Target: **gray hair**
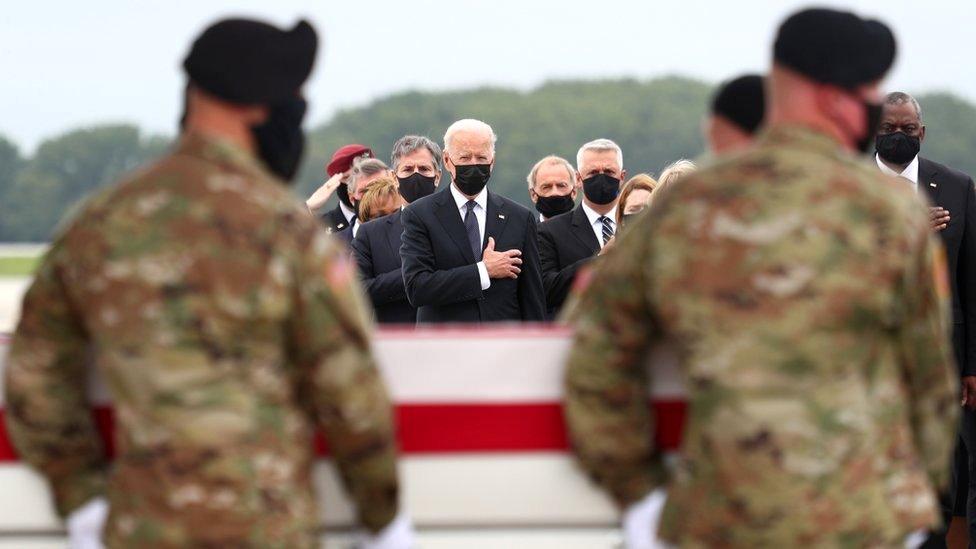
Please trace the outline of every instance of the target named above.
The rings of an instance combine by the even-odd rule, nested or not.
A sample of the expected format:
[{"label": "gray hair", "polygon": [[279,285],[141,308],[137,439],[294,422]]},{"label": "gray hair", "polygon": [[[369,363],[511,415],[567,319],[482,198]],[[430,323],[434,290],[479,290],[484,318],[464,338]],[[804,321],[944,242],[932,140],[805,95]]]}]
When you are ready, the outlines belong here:
[{"label": "gray hair", "polygon": [[396,171],[402,158],[420,149],[426,149],[431,155],[434,163],[434,167],[437,171],[441,171],[441,148],[434,142],[426,136],[412,135],[407,135],[400,138],[394,143],[391,158],[392,169]]},{"label": "gray hair", "polygon": [[569,177],[569,181],[571,185],[575,179],[575,171],[570,162],[563,158],[555,155],[549,155],[538,161],[531,169],[527,177],[529,191],[535,188],[537,173],[543,166],[552,165],[561,165],[567,170]]},{"label": "gray hair", "polygon": [[922,118],[922,111],[920,105],[916,99],[907,93],[895,91],[897,92],[892,92],[886,95],[884,103],[890,105],[899,105],[907,103],[910,103],[914,109],[915,109],[920,122]]},{"label": "gray hair", "polygon": [[354,192],[357,188],[359,180],[372,176],[385,171],[389,171],[388,167],[385,163],[378,159],[361,157],[354,160],[353,164],[353,168],[347,184],[350,192]]},{"label": "gray hair", "polygon": [[615,151],[617,155],[618,166],[622,171],[623,167],[623,156],[621,148],[612,140],[604,138],[600,138],[589,142],[583,145],[578,151],[576,161],[576,167],[577,171],[581,171],[582,167],[582,160],[585,151],[595,151],[599,152],[606,151]]},{"label": "gray hair", "polygon": [[492,154],[494,153],[497,137],[491,126],[484,122],[474,119],[462,119],[451,124],[446,131],[444,137],[444,148],[449,150],[451,138],[459,131],[487,132],[490,136]]}]

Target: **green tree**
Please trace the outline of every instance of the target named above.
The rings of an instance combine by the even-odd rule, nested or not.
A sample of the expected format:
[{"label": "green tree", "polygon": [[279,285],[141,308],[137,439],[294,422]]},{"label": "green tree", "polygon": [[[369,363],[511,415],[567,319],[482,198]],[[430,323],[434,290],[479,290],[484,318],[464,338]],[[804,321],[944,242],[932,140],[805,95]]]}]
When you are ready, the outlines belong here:
[{"label": "green tree", "polygon": [[922,146],[922,155],[930,159],[962,171],[972,176],[976,174],[976,117],[976,107],[971,103],[947,93],[932,93],[918,96],[917,99],[922,107],[923,123],[926,127],[926,139]]},{"label": "green tree", "polygon": [[38,241],[48,239],[57,223],[69,208],[92,191],[117,179],[125,172],[161,154],[166,149],[166,140],[156,137],[142,138],[137,128],[127,125],[111,125],[73,131],[42,143],[34,155],[18,173],[6,194],[2,240]]},{"label": "green tree", "polygon": [[[615,140],[624,150],[624,164],[631,175],[643,172],[658,174],[665,165],[677,159],[698,157],[703,148],[700,126],[712,89],[707,83],[680,77],[669,77],[643,81],[628,79],[596,81],[553,81],[526,92],[491,87],[459,91],[432,93],[410,91],[392,95],[358,108],[339,111],[329,121],[310,130],[306,157],[293,191],[303,199],[324,180],[324,166],[338,146],[355,142],[369,145],[387,162],[394,140],[408,133],[424,134],[441,143],[446,126],[461,118],[479,118],[491,124],[498,135],[496,167],[490,184],[493,190],[529,206],[525,177],[532,165],[543,156],[556,153],[575,163],[575,153],[582,143],[602,136]],[[14,144],[0,136],[0,241],[46,240],[65,213],[85,195],[118,179],[125,172],[165,152],[168,139],[142,136],[135,126],[105,125],[70,132],[44,142],[32,157],[24,160]],[[976,172],[976,106],[947,92],[918,95],[928,133],[922,154],[972,175]]]},{"label": "green tree", "polygon": [[553,81],[526,93],[495,88],[439,93],[405,92],[388,97],[361,108],[341,111],[327,124],[311,131],[307,158],[295,191],[305,197],[324,180],[324,167],[334,150],[343,144],[355,142],[370,145],[380,158],[387,160],[394,141],[406,133],[424,134],[440,142],[447,125],[461,118],[479,118],[492,125],[498,136],[495,168],[490,185],[496,191],[529,206],[525,177],[533,164],[547,154],[558,154],[575,163],[575,153],[584,142],[600,137],[614,139],[624,150],[625,166],[631,174],[658,171],[677,158],[697,156],[703,150],[699,127],[710,90],[707,84],[685,78],[669,77],[644,82],[630,79],[601,81]]}]

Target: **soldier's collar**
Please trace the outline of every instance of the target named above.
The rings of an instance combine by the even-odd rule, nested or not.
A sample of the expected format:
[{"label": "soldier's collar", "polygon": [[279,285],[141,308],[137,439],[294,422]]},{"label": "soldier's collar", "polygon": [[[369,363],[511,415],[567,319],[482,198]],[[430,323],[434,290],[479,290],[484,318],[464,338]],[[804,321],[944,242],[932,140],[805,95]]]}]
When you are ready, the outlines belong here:
[{"label": "soldier's collar", "polygon": [[842,149],[835,139],[825,133],[806,126],[796,125],[777,125],[761,132],[756,141],[758,146],[772,146],[776,147],[791,146],[818,150],[828,154],[835,154]]},{"label": "soldier's collar", "polygon": [[185,154],[211,161],[233,166],[247,172],[259,174],[266,177],[270,176],[263,164],[250,153],[243,148],[228,140],[213,136],[192,132],[182,136],[177,147],[177,154]]}]

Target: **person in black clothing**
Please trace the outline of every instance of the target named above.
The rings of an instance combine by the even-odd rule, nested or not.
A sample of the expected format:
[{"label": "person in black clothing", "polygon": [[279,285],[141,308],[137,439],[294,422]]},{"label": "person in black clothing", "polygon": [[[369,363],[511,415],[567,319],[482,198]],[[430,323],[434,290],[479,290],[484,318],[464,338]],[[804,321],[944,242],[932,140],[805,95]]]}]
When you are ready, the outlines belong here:
[{"label": "person in black clothing", "polygon": [[334,192],[338,195],[338,203],[335,208],[319,216],[325,224],[328,232],[334,233],[346,230],[352,224],[356,214],[354,207],[350,198],[347,184],[355,160],[365,158],[374,158],[374,154],[370,148],[359,144],[350,144],[342,147],[337,150],[326,167],[326,171],[329,179],[320,186],[306,201],[307,206],[313,215],[318,215],[318,211],[323,208]]},{"label": "person in black clothing", "polygon": [[547,304],[547,318],[552,319],[563,306],[574,279],[581,268],[607,248],[617,228],[616,211],[621,184],[626,178],[620,146],[608,139],[598,139],[582,146],[577,155],[576,185],[583,189],[583,200],[580,205],[571,211],[555,217],[540,225],[538,245]]},{"label": "person in black clothing", "polygon": [[495,135],[490,126],[480,121],[468,119],[453,123],[445,134],[443,159],[445,170],[452,174],[453,183],[445,190],[417,200],[405,208],[402,214],[403,230],[401,249],[404,282],[408,299],[418,310],[418,323],[525,321],[539,321],[544,319],[545,300],[540,276],[535,215],[523,206],[490,191],[486,186],[491,175],[495,157]]},{"label": "person in black clothing", "polygon": [[574,168],[566,159],[551,154],[538,161],[532,168],[527,177],[529,196],[539,214],[540,223],[573,209],[577,193]]},{"label": "person in black clothing", "polygon": [[[351,246],[367,293],[372,303],[377,321],[382,324],[415,324],[417,315],[416,310],[408,301],[403,278],[400,249],[403,226],[401,220],[402,211],[398,210],[392,214],[362,224]],[[424,136],[408,135],[397,140],[393,147],[391,165],[399,185],[399,191],[404,203],[409,204],[434,192],[441,179],[442,171],[440,163],[441,149],[436,143]]]},{"label": "person in black clothing", "polygon": [[929,202],[932,225],[945,247],[949,281],[952,295],[953,345],[961,379],[964,409],[953,469],[953,483],[946,511],[949,515],[967,518],[970,540],[976,540],[976,411],[976,339],[976,189],[970,176],[920,156],[921,145],[925,139],[926,129],[922,122],[921,107],[913,97],[900,91],[887,94],[876,140],[876,162],[882,172],[897,178],[913,188]]}]

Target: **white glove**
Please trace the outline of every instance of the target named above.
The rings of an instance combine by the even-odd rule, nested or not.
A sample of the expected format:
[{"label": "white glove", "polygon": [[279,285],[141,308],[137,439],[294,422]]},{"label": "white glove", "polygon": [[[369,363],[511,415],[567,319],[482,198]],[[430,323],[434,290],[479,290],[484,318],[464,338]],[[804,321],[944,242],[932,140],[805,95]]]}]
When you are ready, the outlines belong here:
[{"label": "white glove", "polygon": [[622,527],[624,538],[624,546],[628,549],[663,549],[670,546],[657,539],[660,517],[666,498],[666,492],[662,489],[656,489],[640,500],[627,507],[624,511],[622,519]]},{"label": "white glove", "polygon": [[923,546],[928,539],[929,533],[926,529],[921,529],[913,532],[906,537],[904,544],[904,549],[917,549]]},{"label": "white glove", "polygon": [[355,546],[359,549],[412,549],[415,545],[415,533],[412,522],[409,517],[402,510],[390,523],[379,532],[373,535],[365,534]]},{"label": "white glove", "polygon": [[67,516],[66,524],[70,549],[103,549],[102,537],[105,524],[109,511],[108,501],[103,497],[97,497],[90,500]]}]

